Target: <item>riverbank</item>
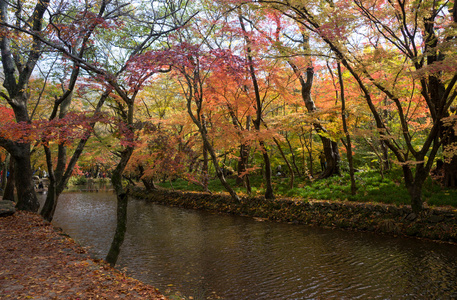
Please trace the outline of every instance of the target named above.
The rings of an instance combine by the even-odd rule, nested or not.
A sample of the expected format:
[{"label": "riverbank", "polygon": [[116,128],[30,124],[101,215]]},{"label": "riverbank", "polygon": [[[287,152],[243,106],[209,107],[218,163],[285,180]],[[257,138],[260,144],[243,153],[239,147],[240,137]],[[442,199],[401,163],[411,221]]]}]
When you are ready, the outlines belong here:
[{"label": "riverbank", "polygon": [[84,249],[67,236],[53,227],[50,223],[44,222],[40,216],[32,213],[17,211],[14,215],[0,218],[0,260],[2,265],[0,271],[0,293],[2,299],[145,299],[162,300],[167,299],[153,287],[140,282],[111,267],[102,261],[91,259]]},{"label": "riverbank", "polygon": [[273,200],[266,200],[262,198],[242,198],[241,202],[234,202],[228,195],[162,190],[151,192],[138,188],[131,191],[131,195],[137,198],[161,204],[192,209],[202,209],[217,212],[253,217],[259,220],[268,220],[298,224],[314,225],[329,228],[338,228],[420,238],[425,238],[431,240],[457,244],[457,209],[450,207],[427,207],[419,214],[415,214],[408,205],[401,206],[373,203],[349,202],[295,199],[289,198],[280,198]]}]

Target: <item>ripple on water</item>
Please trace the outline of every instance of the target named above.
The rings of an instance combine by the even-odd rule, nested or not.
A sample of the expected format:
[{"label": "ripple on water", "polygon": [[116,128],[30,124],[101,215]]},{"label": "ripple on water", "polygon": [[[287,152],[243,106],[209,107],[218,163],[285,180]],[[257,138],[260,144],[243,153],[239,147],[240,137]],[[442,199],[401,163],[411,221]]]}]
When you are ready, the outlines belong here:
[{"label": "ripple on water", "polygon": [[[131,199],[129,206],[127,234],[118,263],[140,280],[153,284],[161,290],[168,289],[170,285],[187,295],[221,296],[227,299],[367,299],[449,298],[457,293],[457,255],[455,246],[437,244],[410,239],[403,239],[360,233],[267,222],[257,222],[252,219],[162,206]],[[115,226],[115,196],[109,193],[63,194],[56,211],[55,223],[84,245],[93,247],[91,251],[100,257],[106,256]]]}]

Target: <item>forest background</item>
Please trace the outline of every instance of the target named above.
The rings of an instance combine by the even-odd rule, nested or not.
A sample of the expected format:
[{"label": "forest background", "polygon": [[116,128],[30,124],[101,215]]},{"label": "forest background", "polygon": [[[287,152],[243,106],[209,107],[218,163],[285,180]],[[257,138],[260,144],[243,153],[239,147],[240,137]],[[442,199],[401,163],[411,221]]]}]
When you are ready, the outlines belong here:
[{"label": "forest background", "polygon": [[261,195],[270,200],[279,194],[306,198],[323,197],[353,200],[380,194],[406,198],[416,212],[423,210],[426,196],[436,193],[442,198],[455,199],[453,189],[457,186],[456,125],[455,107],[457,72],[457,12],[452,1],[376,1],[340,1],[322,0],[298,1],[180,0],[142,1],[102,0],[68,1],[64,0],[10,1],[0,0],[2,79],[0,114],[0,138],[4,199],[13,199],[16,185],[18,209],[35,211],[39,208],[31,176],[46,170],[50,181],[46,202],[40,214],[51,221],[59,197],[72,177],[83,181],[86,176],[109,176],[117,194],[119,219],[125,214],[129,183],[139,180],[152,192],[159,182],[171,184],[182,182],[209,192],[215,177],[236,202],[241,195]]}]

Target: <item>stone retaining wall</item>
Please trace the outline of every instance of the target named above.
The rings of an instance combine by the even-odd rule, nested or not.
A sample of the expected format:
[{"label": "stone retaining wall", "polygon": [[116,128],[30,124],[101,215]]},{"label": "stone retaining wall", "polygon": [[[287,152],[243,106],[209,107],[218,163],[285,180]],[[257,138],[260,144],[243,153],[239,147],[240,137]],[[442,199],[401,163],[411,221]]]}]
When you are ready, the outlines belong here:
[{"label": "stone retaining wall", "polygon": [[233,202],[229,195],[160,190],[150,193],[144,190],[136,189],[131,192],[135,197],[162,204],[193,209],[203,209],[207,210],[297,224],[303,224],[316,225],[325,227],[367,231],[397,235],[401,235],[425,238],[453,243],[457,243],[457,208],[427,208],[418,215],[413,212],[409,206],[398,206],[370,203],[341,202],[333,201],[310,201],[284,198],[273,200],[266,200],[262,198],[244,198],[239,202]]}]

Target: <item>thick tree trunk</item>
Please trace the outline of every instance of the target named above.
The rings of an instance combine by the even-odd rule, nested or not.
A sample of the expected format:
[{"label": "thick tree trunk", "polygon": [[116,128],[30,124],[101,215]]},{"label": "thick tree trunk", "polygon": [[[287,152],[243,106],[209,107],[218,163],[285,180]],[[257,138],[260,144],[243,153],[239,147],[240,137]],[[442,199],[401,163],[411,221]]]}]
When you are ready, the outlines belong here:
[{"label": "thick tree trunk", "polygon": [[444,181],[443,183],[445,187],[452,188],[457,188],[457,157],[454,157],[451,161],[450,163],[446,163],[444,166]]},{"label": "thick tree trunk", "polygon": [[156,191],[158,189],[155,184],[153,179],[152,178],[150,179],[141,179],[147,191],[152,192],[152,191]]},{"label": "thick tree trunk", "polygon": [[[27,107],[28,101],[28,84],[36,64],[42,52],[42,44],[38,37],[33,37],[31,43],[22,45],[25,47],[30,46],[22,52],[20,61],[25,65],[19,67],[16,63],[19,61],[14,59],[14,53],[16,49],[12,49],[10,37],[12,36],[5,25],[4,32],[0,38],[0,44],[1,60],[3,68],[3,85],[8,92],[8,96],[2,93],[2,97],[6,99],[13,110],[15,115],[16,122],[21,122],[30,123]],[[30,163],[30,145],[27,143],[20,143],[2,140],[2,144],[15,159],[16,167],[16,181],[18,201],[16,207],[21,210],[37,212],[39,207],[32,180],[33,174]],[[31,20],[27,22],[34,32],[38,33],[42,30],[43,24],[43,17],[49,5],[49,0],[36,1]],[[7,1],[0,0],[0,16],[3,22],[8,23],[8,12],[10,8],[16,9]],[[19,17],[22,13],[17,13],[15,22],[22,23]]]},{"label": "thick tree trunk", "polygon": [[15,176],[15,180],[17,188],[18,201],[16,207],[20,210],[24,210],[28,211],[37,212],[40,206],[35,193],[34,186],[32,179],[33,172],[32,171],[30,161],[30,144],[17,144],[17,150],[15,153],[11,153],[15,160],[16,171]]},{"label": "thick tree trunk", "polygon": [[414,212],[418,213],[423,210],[423,206],[422,191],[425,180],[428,176],[428,172],[425,169],[423,164],[419,164],[415,166],[414,176],[413,171],[411,165],[404,165],[402,168],[406,187],[410,196],[411,202],[411,207]]},{"label": "thick tree trunk", "polygon": [[1,185],[1,189],[4,195],[5,188],[6,190],[7,178],[8,169],[10,158],[11,157],[9,153],[7,153],[3,166],[2,171]]},{"label": "thick tree trunk", "polygon": [[339,151],[337,145],[337,143],[323,136],[320,136],[322,142],[326,163],[326,167],[324,171],[319,175],[319,178],[327,178],[336,174],[340,174],[340,160],[341,162]]},{"label": "thick tree trunk", "polygon": [[144,165],[139,165],[138,168],[140,172],[140,177],[143,184],[147,191],[151,192],[157,190],[157,188],[155,185],[153,178],[143,178],[145,170],[143,166]]},{"label": "thick tree trunk", "polygon": [[417,213],[421,212],[423,209],[422,189],[422,185],[416,184],[412,183],[414,184],[407,185],[407,189],[410,196],[411,202],[411,207],[414,212]]},{"label": "thick tree trunk", "polygon": [[14,157],[13,159],[10,155],[8,161],[9,159],[8,167],[6,170],[6,175],[10,174],[8,175],[10,176],[5,176],[6,180],[5,191],[4,189],[3,198],[4,200],[8,200],[15,201],[15,170]]}]

